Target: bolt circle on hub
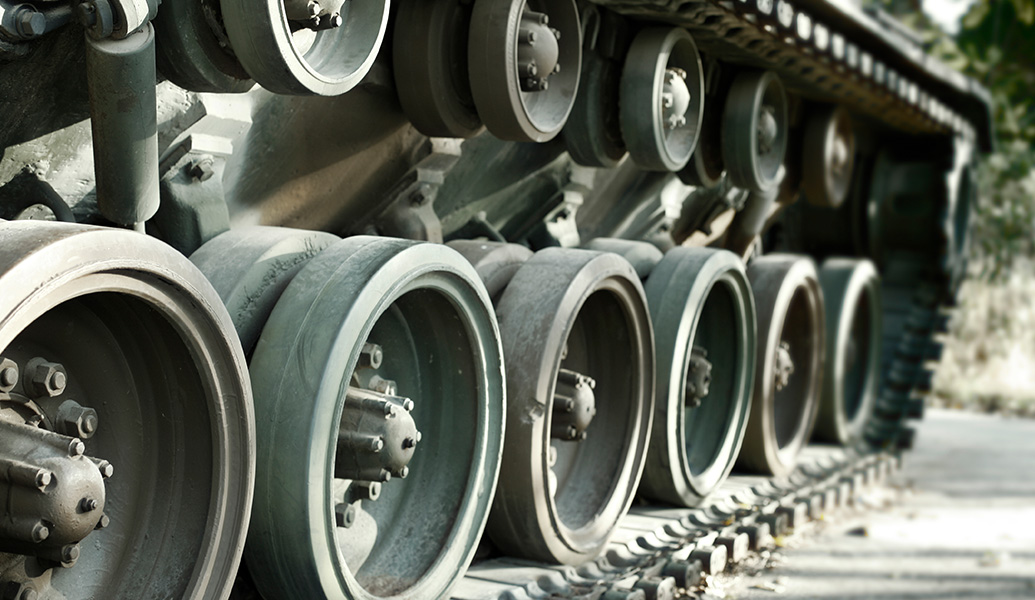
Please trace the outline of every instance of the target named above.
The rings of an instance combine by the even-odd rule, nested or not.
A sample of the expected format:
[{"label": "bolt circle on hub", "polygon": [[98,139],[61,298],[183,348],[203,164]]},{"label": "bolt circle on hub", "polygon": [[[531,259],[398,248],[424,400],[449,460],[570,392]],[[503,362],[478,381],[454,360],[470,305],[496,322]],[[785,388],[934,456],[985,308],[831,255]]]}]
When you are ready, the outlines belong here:
[{"label": "bolt circle on hub", "polygon": [[761,193],[774,189],[779,183],[779,175],[788,143],[788,102],[785,90],[777,75],[770,71],[742,72],[735,77],[727,95],[722,124],[722,146],[723,160],[732,184],[738,187]]},{"label": "bolt circle on hub", "polygon": [[783,254],[772,254],[755,259],[747,268],[758,316],[757,366],[750,416],[742,449],[736,463],[737,469],[777,476],[787,476],[795,467],[797,455],[809,438],[815,422],[824,365],[825,335],[823,298],[814,262],[807,257]]},{"label": "bolt circle on hub", "polygon": [[870,419],[878,392],[882,341],[880,277],[871,261],[842,258],[831,258],[824,262],[819,272],[819,278],[823,293],[826,313],[827,357],[819,410],[813,437],[820,440],[850,446],[862,439],[866,424]]},{"label": "bolt circle on hub", "polygon": [[740,449],[746,429],[755,370],[756,350],[756,319],[753,299],[741,259],[729,251],[698,248],[677,248],[669,251],[648,278],[645,287],[655,328],[655,343],[658,362],[656,374],[657,402],[649,452],[640,491],[645,496],[683,506],[695,506],[728,477]]},{"label": "bolt circle on hub", "polygon": [[704,80],[702,63],[696,45],[688,32],[680,28],[652,28],[641,31],[634,39],[627,55],[623,70],[619,105],[621,130],[631,158],[640,168],[662,171],[679,171],[687,164],[697,144],[704,108]]},{"label": "bolt circle on hub", "polygon": [[[266,598],[326,598],[443,597],[472,559],[487,516],[498,471],[505,405],[499,332],[489,299],[472,265],[446,246],[363,236],[338,241],[308,262],[285,289],[264,327],[250,363],[258,417],[256,498],[246,555],[251,575]],[[421,542],[415,544],[414,531],[421,531]]]},{"label": "bolt circle on hub", "polygon": [[475,0],[471,22],[478,25],[471,28],[468,48],[470,81],[475,104],[489,132],[503,140],[529,142],[544,142],[554,138],[561,131],[573,106],[579,83],[582,51],[579,17],[574,0]]},{"label": "bolt circle on hub", "polygon": [[240,561],[250,507],[254,472],[253,412],[244,358],[226,310],[202,274],[174,250],[153,239],[132,232],[39,221],[0,223],[0,286],[9,291],[0,296],[0,363],[18,365],[24,377],[0,397],[0,462],[4,463],[0,494],[6,507],[17,507],[0,529],[4,565],[17,570],[18,555],[35,557],[33,589],[43,597],[186,597],[208,599],[227,598]]},{"label": "bolt circle on hub", "polygon": [[517,270],[496,306],[503,338],[510,403],[500,483],[488,530],[494,542],[511,555],[564,564],[580,564],[597,556],[629,507],[640,478],[651,422],[654,358],[650,319],[638,276],[628,262],[615,254],[552,248],[538,252]]},{"label": "bolt circle on hub", "polygon": [[343,94],[355,87],[370,69],[379,50],[387,27],[389,8],[389,0],[372,0],[361,2],[343,0],[220,0],[223,22],[234,53],[247,72],[261,85],[269,91],[282,94],[331,96]]}]

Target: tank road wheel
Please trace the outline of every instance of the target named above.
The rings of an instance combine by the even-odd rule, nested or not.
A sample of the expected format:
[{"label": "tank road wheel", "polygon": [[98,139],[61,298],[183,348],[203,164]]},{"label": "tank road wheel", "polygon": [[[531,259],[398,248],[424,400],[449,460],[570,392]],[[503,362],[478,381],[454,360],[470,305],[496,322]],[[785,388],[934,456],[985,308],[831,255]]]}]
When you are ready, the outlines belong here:
[{"label": "tank road wheel", "polygon": [[267,90],[277,93],[301,95],[340,95],[352,89],[369,71],[381,45],[387,25],[389,10],[389,0],[354,2],[346,0],[220,0],[224,25],[233,51],[248,73]]},{"label": "tank road wheel", "polygon": [[158,16],[153,21],[157,41],[155,45],[158,70],[178,86],[197,92],[238,93],[246,92],[255,85],[234,54],[226,49],[228,42],[222,22],[216,18],[205,0],[163,0]]},{"label": "tank road wheel", "polygon": [[640,492],[646,496],[678,505],[695,506],[727,477],[743,442],[750,407],[756,356],[756,316],[752,294],[741,260],[730,251],[699,248],[677,248],[669,251],[648,278],[645,288],[655,329],[657,401],[649,451]]},{"label": "tank road wheel", "polygon": [[562,129],[572,108],[579,83],[581,60],[581,30],[575,0],[475,0],[472,19],[479,26],[471,28],[469,42],[469,71],[474,101],[480,115],[490,133],[503,140],[526,142],[543,142],[553,139]]},{"label": "tank road wheel", "polygon": [[821,397],[814,438],[843,445],[854,444],[862,438],[865,426],[873,410],[879,384],[881,345],[881,300],[879,276],[871,261],[833,258],[827,260],[820,269],[819,277],[824,299],[826,318],[827,357]]},{"label": "tank road wheel", "polygon": [[472,266],[449,247],[383,238],[355,237],[338,242],[314,257],[290,283],[271,313],[253,355],[251,369],[256,398],[258,442],[256,500],[246,553],[251,574],[265,598],[443,598],[472,558],[490,507],[500,459],[504,413],[504,385],[498,328],[487,296]]},{"label": "tank road wheel", "polygon": [[33,221],[0,224],[0,364],[0,500],[5,508],[0,533],[3,590],[17,598],[226,598],[239,565],[251,505],[254,464],[253,413],[244,359],[227,313],[206,279],[185,259],[166,245],[133,232]]},{"label": "tank road wheel", "polygon": [[838,208],[845,200],[851,185],[854,164],[855,142],[852,121],[847,111],[838,105],[821,109],[807,119],[804,134],[802,160],[802,187],[807,201],[817,207]]},{"label": "tank road wheel", "polygon": [[816,418],[824,360],[824,340],[823,301],[814,263],[806,257],[774,254],[755,259],[747,268],[758,316],[757,365],[753,397],[747,432],[736,466],[741,469],[784,477],[793,470],[798,452],[808,439]]},{"label": "tank road wheel", "polygon": [[651,422],[654,358],[650,320],[640,281],[628,262],[613,254],[554,248],[538,252],[518,270],[496,306],[503,338],[510,403],[500,483],[489,525],[490,537],[509,554],[569,565],[585,562],[598,554],[630,505],[641,474]]},{"label": "tank road wheel", "polygon": [[283,291],[305,264],[324,249],[340,239],[332,234],[321,232],[274,227],[245,227],[232,230],[215,237],[196,251],[190,258],[212,283],[230,313],[246,356],[251,356],[266,321]]},{"label": "tank road wheel", "polygon": [[393,59],[395,80],[401,104],[407,116],[416,129],[425,135],[435,137],[469,138],[482,131],[482,124],[473,101],[468,71],[468,42],[472,9],[470,3],[453,0],[417,0],[398,3],[393,40]]},{"label": "tank road wheel", "polygon": [[681,28],[650,28],[640,32],[632,42],[624,65],[619,106],[621,130],[631,158],[641,168],[659,171],[679,171],[687,164],[697,143],[704,109],[704,81],[702,64],[696,45],[688,32]]},{"label": "tank road wheel", "polygon": [[734,186],[761,193],[773,190],[779,183],[779,174],[786,150],[788,138],[788,102],[784,88],[776,74],[770,71],[742,72],[733,81],[727,96],[722,125],[723,159],[730,179]]},{"label": "tank road wheel", "polygon": [[495,304],[516,272],[533,254],[532,250],[517,244],[468,240],[451,240],[447,245],[457,251],[473,265],[484,284],[489,295]]},{"label": "tank road wheel", "polygon": [[[604,56],[593,50],[584,50],[578,92],[572,109],[563,131],[566,148],[573,161],[583,166],[609,168],[617,166],[627,153],[619,123],[619,90],[622,66],[620,62]],[[592,25],[583,21],[587,28]]]}]

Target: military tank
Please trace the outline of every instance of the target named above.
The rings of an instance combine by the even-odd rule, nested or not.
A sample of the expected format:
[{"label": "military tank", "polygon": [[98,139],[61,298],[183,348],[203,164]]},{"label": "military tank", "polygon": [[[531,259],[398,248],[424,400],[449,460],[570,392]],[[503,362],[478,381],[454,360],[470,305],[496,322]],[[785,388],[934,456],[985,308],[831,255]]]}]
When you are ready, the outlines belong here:
[{"label": "military tank", "polygon": [[0,183],[0,557],[4,598],[448,598],[472,562],[503,556],[537,565],[585,566],[598,557],[631,505],[695,507],[706,501],[733,471],[785,478],[810,440],[864,452],[908,446],[939,343],[965,265],[976,156],[992,147],[989,96],[979,85],[926,56],[917,37],[882,13],[844,0],[389,0],[2,0],[0,4]]}]

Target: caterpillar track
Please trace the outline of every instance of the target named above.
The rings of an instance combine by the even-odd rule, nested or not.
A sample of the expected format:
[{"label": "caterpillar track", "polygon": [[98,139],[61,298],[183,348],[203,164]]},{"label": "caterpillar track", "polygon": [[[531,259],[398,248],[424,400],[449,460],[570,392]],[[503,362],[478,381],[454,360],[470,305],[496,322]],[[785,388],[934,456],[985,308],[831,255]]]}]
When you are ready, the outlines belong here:
[{"label": "caterpillar track", "polygon": [[895,468],[919,416],[949,309],[965,271],[975,160],[992,145],[988,92],[925,55],[917,37],[884,14],[840,0],[97,0],[0,1],[0,500],[0,594],[18,600],[91,598],[378,599],[670,598],[801,522],[838,507]]}]

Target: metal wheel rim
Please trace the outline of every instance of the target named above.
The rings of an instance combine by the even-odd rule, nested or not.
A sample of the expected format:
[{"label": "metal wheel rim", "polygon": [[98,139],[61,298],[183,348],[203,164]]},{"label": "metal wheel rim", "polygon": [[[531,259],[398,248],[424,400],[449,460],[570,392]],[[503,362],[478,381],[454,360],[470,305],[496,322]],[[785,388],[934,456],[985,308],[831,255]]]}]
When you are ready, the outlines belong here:
[{"label": "metal wheel rim", "polygon": [[[816,419],[824,362],[825,332],[823,318],[823,301],[815,267],[810,259],[791,255],[774,254],[755,259],[747,269],[758,313],[759,342],[757,352],[757,365],[751,412],[745,442],[737,464],[745,469],[781,476],[788,474],[794,467],[797,454],[810,436]],[[776,390],[774,365],[780,342],[789,336],[792,343],[790,352],[796,369],[789,385],[780,391]]]},{"label": "metal wheel rim", "polygon": [[263,0],[262,5],[256,8],[254,0],[220,0],[228,36],[236,55],[249,74],[266,89],[276,93],[302,95],[340,95],[355,87],[371,68],[385,34],[389,11],[389,0],[373,0],[369,2],[345,4],[349,9],[341,27],[316,33],[313,45],[304,53],[299,49],[289,28],[283,0]]},{"label": "metal wheel rim", "polygon": [[[223,598],[229,593],[240,558],[250,508],[254,470],[254,421],[243,357],[225,310],[201,273],[170,248],[132,232],[27,221],[0,226],[0,247],[20,249],[6,255],[25,254],[20,265],[6,260],[0,276],[6,289],[33,289],[31,297],[12,306],[13,294],[4,294],[0,347],[23,354],[44,351],[68,364],[70,391],[98,411],[99,425],[96,435],[85,441],[87,455],[106,454],[115,464],[115,475],[107,482],[109,526],[90,535],[75,567],[56,570],[50,582],[66,594],[136,597],[175,595],[199,598]],[[70,333],[75,328],[83,349],[40,342],[38,334]],[[123,372],[128,379],[103,384],[107,371],[86,368],[99,362]],[[87,392],[98,388],[105,397],[103,402]],[[156,549],[148,554],[134,551],[149,545]],[[173,431],[169,431],[168,415],[176,415]],[[153,446],[164,443],[173,447],[163,452]],[[89,580],[98,573],[111,576],[103,580]],[[131,494],[146,507],[125,500]],[[103,558],[120,557],[116,567]],[[126,432],[142,423],[146,430]]]},{"label": "metal wheel rim", "polygon": [[826,260],[819,274],[824,299],[827,328],[827,360],[821,402],[814,436],[825,441],[843,444],[853,444],[862,438],[865,426],[873,410],[879,385],[880,359],[882,343],[880,280],[875,268],[868,260],[834,259]]},{"label": "metal wheel rim", "polygon": [[[733,185],[758,192],[767,192],[779,184],[779,171],[787,147],[788,131],[788,110],[786,94],[783,86],[776,74],[770,71],[740,73],[734,80],[727,96],[722,125],[722,146],[723,160]],[[773,107],[777,128],[777,133],[771,151],[761,157],[757,133],[759,126],[759,116],[764,104]]]},{"label": "metal wheel rim", "polygon": [[[677,504],[693,506],[719,485],[730,472],[742,444],[749,412],[756,359],[754,302],[742,263],[734,254],[722,250],[678,248],[669,251],[647,281],[645,288],[656,329],[657,368],[655,421],[641,492],[648,496]],[[711,401],[710,405],[693,409],[686,408],[686,392],[691,350],[698,342],[707,350],[714,369],[712,381],[720,380],[703,402]],[[686,453],[708,430],[717,433],[717,437],[704,445],[706,451]],[[717,339],[733,339],[735,348],[717,350]],[[724,315],[717,303],[727,303],[730,312]]]},{"label": "metal wheel rim", "polygon": [[399,5],[395,21],[393,48],[393,59],[396,87],[404,111],[416,129],[427,136],[469,138],[484,128],[474,105],[468,73],[468,38],[471,20],[471,9],[466,3],[449,0],[435,0],[420,2],[404,2]]},{"label": "metal wheel rim", "polygon": [[242,93],[251,89],[255,84],[234,56],[220,47],[220,41],[206,17],[205,3],[219,0],[168,0],[163,3],[160,13],[153,22],[157,39],[156,48],[159,71],[180,87],[198,92],[233,93]]},{"label": "metal wheel rim", "polygon": [[[516,399],[508,411],[508,431],[498,493],[488,529],[495,542],[514,555],[567,564],[579,564],[599,554],[621,516],[628,510],[641,474],[649,432],[653,399],[653,346],[649,316],[639,280],[628,263],[616,255],[576,250],[546,249],[534,255],[517,273],[498,304],[511,398]],[[623,314],[631,357],[601,373],[594,370],[588,374],[610,384],[605,377],[634,369],[624,411],[600,414],[602,403],[584,441],[571,444],[585,444],[574,453],[579,465],[556,468],[559,501],[550,489],[551,466],[547,449],[551,444],[552,406],[563,345],[574,330],[592,335],[594,328],[579,326],[578,317],[596,311],[605,313],[616,309]],[[582,468],[595,462],[611,477],[606,481],[576,489],[576,483],[585,483]],[[535,317],[522,316],[521,307],[536,306]],[[621,432],[611,437],[603,435],[601,424]],[[558,464],[572,456],[559,449]],[[598,395],[607,386],[597,385]],[[557,282],[545,286],[543,280]]]},{"label": "metal wheel rim", "polygon": [[[652,28],[641,31],[634,40],[627,55],[622,77],[620,103],[620,119],[623,135],[631,158],[641,168],[663,171],[679,171],[687,164],[697,144],[704,110],[704,80],[702,63],[696,45],[688,32],[680,28]],[[686,74],[686,83],[691,94],[684,125],[667,129],[661,111],[661,97],[664,80],[668,67],[681,68]]]},{"label": "metal wheel rim", "polygon": [[[488,299],[471,265],[445,246],[362,236],[343,240],[321,253],[293,280],[272,313],[251,361],[253,381],[264,390],[256,402],[260,412],[256,506],[247,553],[250,570],[260,589],[271,597],[442,597],[471,561],[486,518],[498,470],[504,409],[502,368],[498,332]],[[474,436],[438,436],[432,424],[418,421],[429,448],[406,480],[386,482],[379,503],[395,489],[394,520],[409,516],[434,543],[413,545],[411,529],[388,531],[392,536],[357,569],[354,555],[346,556],[341,545],[359,541],[338,530],[335,512],[345,482],[335,478],[335,455],[343,406],[342,392],[356,367],[360,348],[385,320],[417,315],[422,302],[412,301],[414,292],[451,308],[460,327],[450,330],[469,341],[470,375],[477,383],[462,393],[445,372],[425,369],[424,389],[450,389],[464,414],[426,411],[430,398],[425,396],[425,418],[463,422],[474,426]],[[467,465],[469,470],[434,477],[458,487],[444,490],[429,483],[434,469],[420,467],[433,459]],[[301,429],[328,441],[300,445],[290,442]],[[443,333],[446,320],[422,319],[424,329]],[[301,348],[310,359],[304,364],[285,358]],[[400,548],[410,553],[405,561],[385,554]],[[384,579],[368,569],[383,569],[394,578]],[[448,461],[451,445],[464,447]],[[292,498],[283,490],[302,490]],[[301,394],[291,391],[297,385],[306,390]],[[421,403],[415,400],[415,419]],[[410,308],[399,306],[409,298]]]},{"label": "metal wheel rim", "polygon": [[[494,136],[507,141],[544,142],[553,139],[562,129],[572,109],[579,83],[582,51],[579,17],[574,0],[475,0],[471,23],[478,23],[479,27],[472,27],[469,42],[469,62],[471,86],[475,104],[486,127]],[[517,49],[518,25],[525,6],[550,15],[551,21],[562,33],[559,45],[564,68],[552,77],[550,89],[544,92],[522,92],[518,82]]]}]

